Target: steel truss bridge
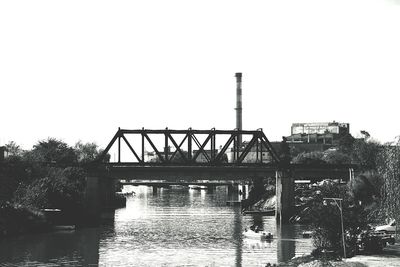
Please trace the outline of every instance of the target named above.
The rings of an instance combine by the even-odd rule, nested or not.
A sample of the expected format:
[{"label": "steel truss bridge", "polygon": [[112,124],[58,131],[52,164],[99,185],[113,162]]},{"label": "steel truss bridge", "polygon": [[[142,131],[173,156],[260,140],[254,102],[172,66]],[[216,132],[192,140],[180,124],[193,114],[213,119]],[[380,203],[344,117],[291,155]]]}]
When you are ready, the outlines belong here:
[{"label": "steel truss bridge", "polygon": [[[151,163],[145,161],[145,144],[149,145],[155,152],[157,165],[169,165],[178,163],[185,165],[219,165],[221,164],[237,166],[246,164],[245,159],[252,149],[255,154],[255,161],[251,164],[262,163],[265,159],[264,153],[268,152],[268,163],[278,164],[280,159],[262,130],[253,131],[235,130],[218,130],[214,129],[208,130],[195,130],[190,128],[187,130],[171,130],[167,128],[163,130],[149,130],[145,129],[137,130],[131,130],[119,129],[106,148],[101,158],[102,161],[113,146],[117,143],[118,163],[135,163],[139,165],[148,165]],[[132,162],[125,162],[121,160],[121,145],[126,145],[136,160]],[[136,150],[128,140],[128,136],[140,137],[139,141],[140,151]],[[164,142],[162,147],[157,147],[152,138],[162,135]],[[226,159],[225,155],[231,146],[233,158],[229,163]],[[221,148],[218,152],[216,145],[216,140],[224,140],[220,147]],[[250,141],[241,143],[238,141],[245,137],[249,137]],[[199,162],[200,155],[203,160]],[[205,141],[201,141],[200,135]],[[166,148],[172,147],[172,151]]]},{"label": "steel truss bridge", "polygon": [[[354,166],[348,165],[315,165],[287,164],[283,163],[262,130],[249,131],[245,130],[196,130],[190,128],[186,130],[174,130],[170,129],[154,130],[145,129],[129,130],[119,128],[99,159],[102,164],[106,166],[106,173],[117,179],[152,179],[156,180],[161,178],[165,180],[176,181],[177,177],[187,181],[200,179],[215,180],[240,180],[252,178],[274,177],[277,170],[284,169],[289,170],[299,179],[312,179],[317,180],[328,179],[347,179],[351,177]],[[107,162],[106,157],[112,149],[116,154],[116,159],[112,162]],[[151,161],[146,158],[146,148],[151,148],[154,156]],[[231,153],[231,157],[228,161],[227,152]],[[128,156],[131,160],[124,160]],[[239,140],[246,140],[241,143]]]}]

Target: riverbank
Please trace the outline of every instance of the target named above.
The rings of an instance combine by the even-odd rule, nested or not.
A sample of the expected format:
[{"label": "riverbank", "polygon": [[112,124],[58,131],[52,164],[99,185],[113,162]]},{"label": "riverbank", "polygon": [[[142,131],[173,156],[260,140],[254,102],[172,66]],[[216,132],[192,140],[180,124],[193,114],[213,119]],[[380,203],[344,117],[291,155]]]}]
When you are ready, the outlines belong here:
[{"label": "riverbank", "polygon": [[339,260],[341,261],[315,259],[314,257],[310,255],[299,257],[293,259],[288,262],[278,264],[278,266],[287,266],[292,267],[296,266],[301,267],[383,267],[381,266],[390,267],[400,267],[400,244],[396,242],[396,244],[388,246],[384,248],[381,254],[367,255],[357,255],[351,258],[345,259]]}]

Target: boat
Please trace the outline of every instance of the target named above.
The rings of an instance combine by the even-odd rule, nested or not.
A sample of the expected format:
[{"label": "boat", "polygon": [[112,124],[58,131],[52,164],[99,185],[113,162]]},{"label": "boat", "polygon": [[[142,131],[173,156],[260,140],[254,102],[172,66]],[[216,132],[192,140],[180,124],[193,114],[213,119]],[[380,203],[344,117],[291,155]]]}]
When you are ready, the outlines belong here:
[{"label": "boat", "polygon": [[311,238],[313,235],[313,231],[303,231],[302,233],[302,237],[305,238]]},{"label": "boat", "polygon": [[244,237],[253,239],[264,240],[272,240],[273,238],[273,236],[271,232],[261,231],[254,231],[250,229],[248,230],[246,229],[244,233],[243,232]]}]

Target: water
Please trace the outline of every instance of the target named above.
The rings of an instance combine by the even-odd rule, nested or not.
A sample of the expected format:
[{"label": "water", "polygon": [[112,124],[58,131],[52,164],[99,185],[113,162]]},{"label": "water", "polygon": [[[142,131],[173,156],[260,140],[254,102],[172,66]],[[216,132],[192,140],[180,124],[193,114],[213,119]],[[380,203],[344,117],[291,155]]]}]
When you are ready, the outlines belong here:
[{"label": "water", "polygon": [[[155,194],[151,187],[141,186],[137,187],[125,187],[124,190],[134,190],[136,195],[128,198],[126,208],[116,210],[114,223],[105,224],[97,228],[90,228],[71,231],[35,234],[0,240],[0,266],[91,266],[255,266],[263,266],[267,263],[275,263],[288,260],[293,257],[309,253],[312,248],[311,240],[300,238],[304,227],[294,225],[277,227],[273,217],[249,216],[241,215],[240,208],[226,206],[227,195],[225,187],[219,187],[213,192],[193,190],[182,188],[159,189]],[[243,238],[242,232],[253,224],[262,225],[266,231],[272,232],[275,238],[269,242]]]}]

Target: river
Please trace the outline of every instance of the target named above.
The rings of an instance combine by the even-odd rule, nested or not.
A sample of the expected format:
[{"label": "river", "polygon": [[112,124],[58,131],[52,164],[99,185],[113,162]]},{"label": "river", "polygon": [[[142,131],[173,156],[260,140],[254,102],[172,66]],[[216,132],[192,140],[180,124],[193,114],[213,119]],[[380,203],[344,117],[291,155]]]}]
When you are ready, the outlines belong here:
[{"label": "river", "polygon": [[[0,266],[166,266],[265,266],[265,264],[286,261],[293,257],[309,253],[312,249],[311,239],[303,239],[300,234],[305,228],[297,225],[277,226],[274,217],[250,216],[243,216],[238,207],[226,206],[228,198],[225,187],[216,187],[215,191],[197,190],[179,187],[161,188],[154,192],[151,187],[141,186],[135,187],[125,185],[124,190],[129,191],[134,190],[136,194],[128,198],[126,207],[115,211],[114,220],[103,224],[99,227],[20,236],[0,240]],[[271,232],[274,236],[273,241],[262,241],[244,238],[242,232],[254,224],[263,226],[265,231]]]}]

